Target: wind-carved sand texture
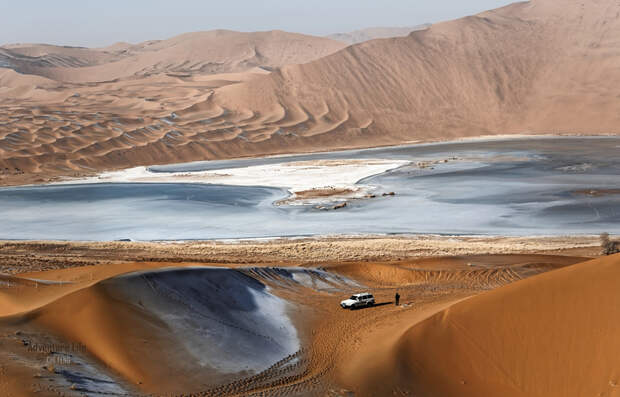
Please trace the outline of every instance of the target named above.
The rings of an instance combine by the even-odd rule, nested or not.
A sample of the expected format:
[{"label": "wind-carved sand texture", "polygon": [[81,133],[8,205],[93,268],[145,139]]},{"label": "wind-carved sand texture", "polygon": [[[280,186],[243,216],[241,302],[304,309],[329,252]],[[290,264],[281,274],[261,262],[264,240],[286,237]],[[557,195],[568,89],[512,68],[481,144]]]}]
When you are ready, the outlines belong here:
[{"label": "wind-carved sand texture", "polygon": [[[72,175],[89,173],[95,169],[122,168],[143,164],[177,162],[181,159],[207,159],[234,155],[235,148],[223,148],[229,155],[216,154],[204,144],[210,142],[218,145],[238,135],[240,130],[210,132],[209,124],[216,123],[221,110],[204,105],[204,101],[219,87],[252,79],[282,65],[308,62],[344,48],[346,44],[329,39],[279,31],[244,33],[219,30],[186,34],[162,41],[151,41],[134,45],[121,43],[106,48],[94,49],[40,45],[15,45],[0,47],[0,148],[1,184],[24,180],[30,182],[48,181],[52,175]],[[243,120],[252,115],[246,114],[236,118]]]},{"label": "wind-carved sand texture", "polygon": [[394,343],[391,357],[383,355],[385,366],[367,380],[362,379],[368,372],[358,372],[358,378],[368,394],[382,395],[393,388],[414,390],[421,396],[529,396],[533,395],[560,396],[615,395],[618,384],[618,370],[617,353],[620,348],[616,335],[618,312],[616,284],[612,280],[619,274],[620,256],[614,255],[563,268],[476,296],[454,305],[399,334]]},{"label": "wind-carved sand texture", "polygon": [[[23,253],[29,254],[12,275],[0,276],[1,385],[6,394],[51,396],[71,392],[135,395],[154,393],[194,396],[375,395],[469,396],[492,395],[523,396],[543,392],[553,396],[595,395],[615,387],[615,306],[613,296],[619,256],[582,263],[593,253],[594,239],[467,239],[430,238],[426,239],[339,239],[230,244],[216,243],[169,244],[4,242],[0,247],[3,272]],[[363,289],[375,294],[377,307],[352,311],[340,309],[339,301]],[[399,259],[326,260],[357,249],[368,255],[381,249],[382,257]],[[588,362],[595,345],[598,359],[587,369],[588,377],[580,378],[581,365],[559,365],[554,357],[559,353],[563,363]],[[238,262],[203,264],[184,260],[193,257],[212,260],[221,255]],[[524,249],[522,254],[488,254],[505,246]],[[63,264],[45,269],[32,266],[35,258]],[[524,374],[515,380],[500,369],[506,365],[512,374]],[[275,264],[276,252],[292,261]],[[392,303],[396,290],[401,296],[400,307]],[[457,256],[444,256],[439,253],[462,252]],[[433,246],[439,256],[427,256]],[[70,257],[79,257],[81,262],[71,262]],[[559,321],[549,321],[549,312]]]},{"label": "wind-carved sand texture", "polygon": [[196,75],[209,75],[236,72],[244,72],[256,67],[269,69],[288,64],[304,63],[327,55],[345,47],[342,43],[331,39],[279,31],[253,32],[249,33],[226,30],[214,30],[202,32],[187,33],[165,40],[154,40],[136,44],[120,43],[107,47],[97,49],[30,44],[17,44],[0,47],[0,58],[2,65],[24,74],[36,75],[68,83],[86,83],[112,81],[138,77],[145,77],[162,74],[184,77]]},{"label": "wind-carved sand texture", "polygon": [[[166,163],[396,144],[498,134],[538,133],[561,134],[616,134],[618,123],[615,88],[620,79],[614,38],[620,33],[619,4],[611,0],[584,3],[574,0],[533,0],[445,23],[440,23],[405,37],[375,40],[343,48],[344,43],[278,32],[240,36],[229,32],[186,35],[160,42],[116,46],[103,50],[68,49],[57,57],[48,47],[2,47],[1,63],[10,68],[39,75],[26,76],[4,68],[0,74],[2,102],[0,111],[0,166],[3,184],[47,181],[54,176],[86,175],[97,171]],[[193,49],[206,48],[215,48],[199,59]],[[232,72],[236,75],[208,75]]]}]

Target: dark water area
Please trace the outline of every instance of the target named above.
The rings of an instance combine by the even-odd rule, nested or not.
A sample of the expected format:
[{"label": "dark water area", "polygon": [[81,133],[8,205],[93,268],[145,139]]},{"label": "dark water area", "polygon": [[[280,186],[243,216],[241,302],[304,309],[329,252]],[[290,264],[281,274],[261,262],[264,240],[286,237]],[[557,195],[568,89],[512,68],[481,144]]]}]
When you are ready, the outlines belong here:
[{"label": "dark water area", "polygon": [[346,209],[335,211],[320,211],[311,206],[274,206],[274,202],[286,196],[286,189],[188,184],[99,184],[4,188],[0,189],[0,239],[113,240],[127,238],[139,240],[225,239],[340,234],[407,234],[550,235],[620,233],[620,137],[600,138],[531,138],[434,144],[257,159],[216,161],[150,167],[156,172],[199,171],[318,159],[357,159],[372,158],[410,160],[414,164],[361,180],[361,184],[376,186],[378,192],[395,191],[397,196],[351,201]]}]

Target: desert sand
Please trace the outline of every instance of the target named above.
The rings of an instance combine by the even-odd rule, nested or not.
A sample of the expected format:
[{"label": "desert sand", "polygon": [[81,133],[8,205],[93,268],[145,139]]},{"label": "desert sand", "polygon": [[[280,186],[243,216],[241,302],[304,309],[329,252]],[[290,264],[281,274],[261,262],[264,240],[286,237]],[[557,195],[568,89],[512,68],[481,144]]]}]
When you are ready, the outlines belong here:
[{"label": "desert sand", "polygon": [[[526,396],[539,395],[552,396],[617,395],[618,374],[617,345],[617,288],[613,281],[617,272],[620,257],[615,256],[593,260],[512,284],[453,305],[412,327],[391,341],[389,363],[367,378],[360,372],[355,374],[356,380],[364,384],[364,389],[380,394],[393,388],[415,389],[420,396]],[[394,374],[387,383],[383,371]]]},{"label": "desert sand", "polygon": [[[191,113],[208,109],[201,105],[216,88],[250,80],[279,66],[308,62],[344,48],[346,44],[331,39],[277,31],[246,33],[218,30],[185,34],[167,40],[146,42],[133,45],[120,43],[110,47],[94,49],[34,44],[17,44],[0,47],[0,94],[2,98],[0,121],[0,158],[3,181],[24,179],[33,182],[59,174],[89,173],[94,168],[88,165],[74,166],[66,156],[93,160],[101,155],[119,158],[126,149],[143,147],[150,153],[149,144],[164,138],[168,149],[181,142],[183,134],[177,126],[177,112],[187,110]],[[124,165],[155,164],[159,155],[145,154],[150,160],[135,163],[131,160]],[[199,157],[187,156],[206,159],[210,157],[204,152]],[[226,133],[214,141],[226,140]],[[206,125],[195,118],[199,125]]]},{"label": "desert sand", "polygon": [[[575,0],[533,0],[449,22],[441,23],[403,37],[374,40],[349,46],[333,40],[276,32],[245,34],[223,31],[184,35],[169,40],[131,45],[118,44],[107,49],[67,49],[65,56],[46,46],[9,46],[2,49],[4,66],[39,75],[25,75],[3,68],[0,146],[1,184],[41,183],[59,176],[91,175],[97,171],[166,163],[376,146],[497,134],[617,134],[615,81],[619,79],[614,38],[620,27],[616,14],[620,6],[611,0],[601,0],[587,5]],[[214,52],[194,51],[215,40]]]},{"label": "desert sand", "polygon": [[[4,242],[1,247],[2,273],[14,273],[0,278],[1,390],[13,396],[76,394],[96,390],[133,395],[144,393],[205,396],[281,395],[404,395],[445,385],[459,389],[463,377],[473,393],[445,395],[478,395],[481,390],[469,361],[451,360],[451,343],[482,367],[488,362],[472,353],[468,338],[453,338],[453,331],[434,319],[458,315],[479,336],[478,345],[487,343],[498,354],[509,348],[507,366],[533,350],[513,348],[522,340],[528,343],[549,343],[540,333],[571,330],[546,321],[549,312],[560,317],[565,308],[574,326],[581,321],[583,329],[610,330],[602,335],[614,335],[610,322],[588,329],[590,323],[606,318],[604,306],[596,315],[587,296],[596,295],[575,285],[564,302],[567,278],[580,285],[583,277],[606,277],[611,286],[616,257],[575,265],[598,253],[593,240],[521,240],[523,254],[490,254],[494,247],[501,247],[505,240],[401,239],[374,240],[382,259],[365,257],[343,261],[339,252],[373,245],[373,239],[235,243],[185,243],[181,244]],[[337,302],[358,290],[370,290],[377,298],[377,307],[349,312],[341,309]],[[526,384],[534,392],[556,384],[570,391],[578,377],[548,371]],[[587,361],[594,334],[583,333],[570,341],[563,361],[570,362],[573,353]],[[520,319],[532,312],[528,303],[553,304],[553,309],[534,311],[540,315],[520,328]],[[502,309],[509,301],[526,311],[516,318]],[[221,335],[234,335],[235,345],[243,346],[242,356]],[[542,367],[523,368],[537,373],[553,363],[541,358]],[[393,294],[399,290],[402,306],[393,306]],[[462,256],[445,256],[449,249],[461,249]],[[502,344],[500,335],[517,338],[513,343]],[[419,362],[434,376],[418,373]],[[218,253],[232,262],[217,263]],[[496,339],[484,334],[497,329]],[[217,332],[201,333],[202,326]],[[252,294],[252,305],[242,296]],[[498,392],[508,383],[498,382]],[[431,245],[438,251],[428,256]],[[436,341],[428,344],[429,332]]]},{"label": "desert sand", "polygon": [[[601,258],[599,237],[336,236],[317,238],[240,241],[114,242],[0,241],[0,396],[79,396],[83,394],[205,396],[609,396],[620,395],[618,278],[620,254]],[[248,33],[225,31],[190,33],[167,40],[136,44],[120,43],[97,49],[21,44],[0,46],[0,185],[67,181],[154,181],[147,165],[400,144],[509,134],[617,134],[617,88],[620,75],[616,38],[620,32],[620,5],[617,1],[533,0],[418,30],[404,36],[346,44],[391,33],[380,30],[354,33],[336,40],[277,31]],[[360,163],[294,163],[278,168],[278,183],[304,198],[355,194],[353,184],[362,177],[400,165],[376,159]],[[274,176],[273,167],[166,176],[176,180],[256,184],[256,170]],[[376,306],[348,312],[338,302],[361,290],[373,293]],[[592,197],[617,193],[612,188],[573,192]],[[299,173],[315,175],[299,184]],[[393,305],[396,291],[401,295],[401,306]]]},{"label": "desert sand", "polygon": [[105,48],[94,49],[46,45],[17,44],[0,47],[0,55],[3,63],[19,73],[37,75],[68,83],[104,82],[133,77],[146,77],[151,75],[164,74],[183,76],[217,74],[246,71],[256,67],[268,69],[289,64],[304,63],[332,53],[344,47],[342,43],[330,39],[280,31],[253,32],[247,33],[224,30],[188,33],[165,40],[148,41],[134,45],[121,43]]}]

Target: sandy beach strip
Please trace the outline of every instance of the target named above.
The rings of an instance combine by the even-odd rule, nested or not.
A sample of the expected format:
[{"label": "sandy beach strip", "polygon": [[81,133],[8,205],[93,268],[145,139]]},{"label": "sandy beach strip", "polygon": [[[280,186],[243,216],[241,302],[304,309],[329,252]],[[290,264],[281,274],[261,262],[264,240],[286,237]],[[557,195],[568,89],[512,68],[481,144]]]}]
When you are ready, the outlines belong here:
[{"label": "sandy beach strip", "polygon": [[0,241],[0,273],[11,274],[89,265],[136,261],[175,262],[179,261],[214,264],[255,264],[260,263],[280,266],[284,264],[321,264],[337,261],[391,261],[406,258],[472,255],[527,254],[537,253],[586,256],[591,257],[599,255],[601,249],[599,236],[517,237],[493,237],[418,235],[414,236],[368,236],[362,237],[344,236],[315,238],[218,241],[134,242],[72,242],[50,241]]}]

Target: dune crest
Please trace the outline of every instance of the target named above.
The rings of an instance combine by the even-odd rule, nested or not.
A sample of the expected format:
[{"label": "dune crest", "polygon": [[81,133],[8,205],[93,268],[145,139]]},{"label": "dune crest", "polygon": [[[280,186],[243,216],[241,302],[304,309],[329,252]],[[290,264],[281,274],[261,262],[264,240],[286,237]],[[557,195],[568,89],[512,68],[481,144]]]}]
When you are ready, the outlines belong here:
[{"label": "dune crest", "polygon": [[619,329],[616,319],[619,315],[617,279],[620,269],[620,255],[597,259],[551,272],[522,281],[473,297],[431,317],[405,333],[394,349],[396,371],[400,377],[394,381],[420,391],[425,396],[543,396],[616,396],[620,369],[617,358],[620,346],[617,336]]},{"label": "dune crest", "polygon": [[132,77],[144,77],[161,73],[184,75],[244,72],[254,67],[273,68],[287,64],[304,63],[334,52],[344,47],[343,43],[330,39],[280,31],[252,32],[247,33],[224,30],[215,30],[183,34],[166,40],[154,40],[133,45],[126,43],[117,43],[111,46],[99,49],[93,49],[77,47],[66,47],[38,44],[19,44],[0,47],[0,66],[12,68],[21,73],[38,75],[59,81],[78,83],[108,81]]},{"label": "dune crest", "polygon": [[620,120],[615,89],[620,81],[616,38],[620,32],[620,4],[611,0],[598,0],[585,4],[576,0],[532,0],[433,26],[404,37],[374,40],[350,46],[332,40],[278,32],[241,33],[220,31],[186,34],[167,40],[130,45],[120,44],[101,50],[65,49],[69,55],[86,51],[105,52],[105,57],[83,55],[84,66],[58,67],[59,58],[44,52],[49,49],[0,48],[1,65],[36,55],[48,65],[35,67],[57,81],[54,87],[35,86],[27,102],[19,92],[4,102],[0,120],[6,128],[0,134],[0,184],[49,181],[50,176],[75,176],[106,169],[190,161],[356,148],[487,135],[534,133],[565,134],[616,134]]},{"label": "dune crest", "polygon": [[[61,270],[48,265],[43,272],[21,266],[17,275],[0,277],[0,324],[4,333],[0,351],[9,377],[19,377],[18,395],[43,389],[45,397],[72,389],[84,393],[105,392],[112,395],[162,393],[209,396],[234,396],[261,393],[268,395],[324,395],[343,386],[359,395],[389,395],[410,389],[411,383],[399,383],[395,373],[412,380],[402,363],[410,358],[405,341],[408,330],[451,304],[469,296],[553,269],[580,262],[585,258],[539,254],[409,258],[393,262],[321,260],[319,268],[300,266],[297,257],[292,265],[284,261],[248,264],[260,258],[255,247],[241,263],[204,265],[184,261],[177,250],[174,263],[117,260],[99,262],[105,251],[111,260],[124,251],[143,257],[134,247],[100,247],[87,252],[54,248],[48,253],[64,264]],[[338,303],[355,291],[370,290],[377,299],[375,308],[344,312]],[[82,252],[79,264],[57,256],[62,252]],[[287,252],[308,255],[316,250],[297,247]],[[391,303],[396,289],[402,294],[401,307]],[[227,246],[227,262],[238,248]],[[170,254],[171,244],[157,245]],[[13,264],[14,256],[3,254]],[[214,258],[203,253],[200,258]],[[402,245],[397,250],[402,257]]]},{"label": "dune crest", "polygon": [[[114,276],[92,283],[66,284],[43,294],[24,287],[24,298],[31,302],[22,308],[32,309],[15,314],[15,309],[9,306],[3,314],[25,325],[40,327],[62,336],[63,340],[78,344],[116,375],[141,389],[157,392],[179,390],[191,390],[205,383],[205,376],[213,384],[225,382],[243,375],[257,374],[268,369],[280,360],[297,353],[300,347],[296,329],[289,317],[289,311],[293,306],[270,292],[269,288],[261,281],[261,277],[273,281],[278,277],[298,288],[307,280],[324,279],[324,285],[331,285],[323,272],[245,269],[190,267],[146,270]],[[0,296],[1,299],[10,301],[11,296]],[[52,288],[43,285],[34,288]]]},{"label": "dune crest", "polygon": [[297,125],[289,125],[281,131],[300,138],[288,140],[291,145],[310,144],[337,146],[344,137],[365,146],[417,140],[440,139],[488,134],[533,132],[564,133],[615,133],[618,125],[613,96],[606,81],[616,81],[620,75],[614,67],[620,60],[614,51],[614,32],[620,31],[620,23],[614,16],[620,9],[620,4],[607,0],[591,3],[586,7],[574,0],[553,1],[535,0],[528,3],[519,3],[477,15],[434,25],[423,31],[414,32],[407,37],[367,42],[349,47],[337,53],[307,64],[287,66],[259,81],[220,89],[211,100],[232,112],[247,109],[269,112],[275,104],[288,109],[303,109],[304,116]]}]

